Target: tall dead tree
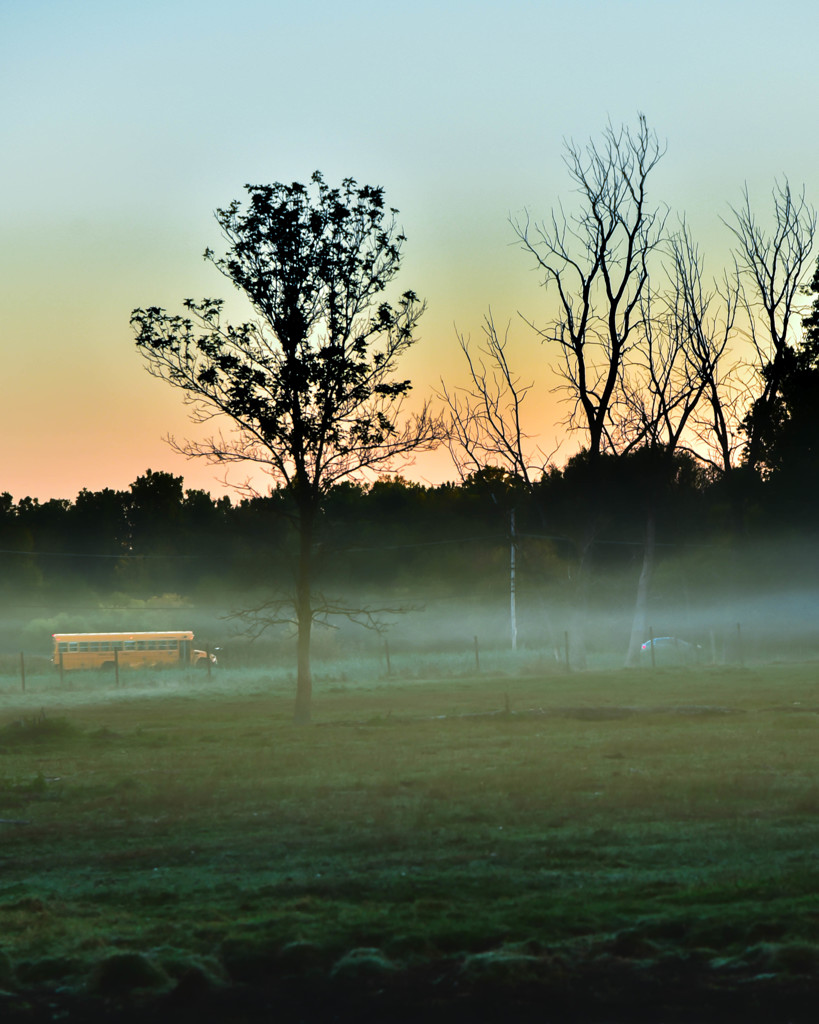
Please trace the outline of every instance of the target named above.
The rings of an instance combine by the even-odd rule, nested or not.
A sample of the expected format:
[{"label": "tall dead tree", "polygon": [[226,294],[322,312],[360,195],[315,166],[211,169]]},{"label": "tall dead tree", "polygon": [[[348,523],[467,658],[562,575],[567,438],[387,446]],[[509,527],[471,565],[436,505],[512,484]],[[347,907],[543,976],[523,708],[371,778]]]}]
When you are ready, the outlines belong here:
[{"label": "tall dead tree", "polygon": [[[611,434],[615,449],[623,455],[644,445],[671,454],[682,450],[697,458],[705,458],[696,445],[706,441],[728,468],[737,445],[732,430],[737,424],[726,399],[730,367],[726,367],[737,308],[736,286],[728,280],[717,304],[717,291],[706,292],[703,283],[702,258],[684,222],[679,232],[668,237],[666,271],[669,283],[665,293],[646,292],[642,301],[642,336],[628,365],[623,366],[613,405]],[[708,412],[702,412],[703,403],[708,406]]]},{"label": "tall dead tree", "polygon": [[503,335],[499,333],[490,310],[483,323],[484,344],[475,351],[466,337],[459,333],[458,341],[466,361],[469,377],[467,384],[460,387],[452,387],[442,380],[438,396],[445,406],[446,440],[455,466],[462,479],[489,466],[502,469],[522,482],[528,492],[533,493],[536,481],[547,469],[553,453],[547,454],[539,445],[533,444],[523,425],[524,413],[523,406],[533,385],[524,383],[510,366],[508,355],[508,326]]},{"label": "tall dead tree", "polygon": [[[583,432],[587,450],[589,472],[594,475],[600,454],[617,451],[617,440],[613,432],[618,390],[635,348],[644,337],[644,318],[652,264],[663,237],[666,213],[649,198],[649,179],[665,150],[641,114],[636,128],[607,126],[600,141],[592,141],[584,147],[571,142],[566,145],[565,161],[580,205],[568,215],[561,205],[544,222],[533,222],[528,218],[513,224],[522,248],[532,257],[555,304],[555,311],[544,326],[533,325],[542,340],[560,351],[557,369],[570,404],[568,425]],[[580,547],[574,620],[571,632],[571,661],[578,667],[585,665],[584,626],[588,596],[591,550],[599,528],[599,505],[584,510],[584,527]]]},{"label": "tall dead tree", "polygon": [[[707,290],[703,282],[703,260],[684,220],[677,231],[669,236],[666,247],[667,290],[656,296],[645,293],[643,318],[643,338],[627,371],[623,374],[615,407],[615,433],[620,453],[643,449],[648,456],[643,484],[646,521],[643,557],[626,666],[638,664],[641,641],[646,636],[648,596],[655,566],[656,544],[656,511],[661,492],[672,485],[682,456],[708,461],[728,472],[737,447],[737,392],[728,362],[737,306],[737,285],[726,277],[722,290]],[[714,458],[704,454],[704,445]]]},{"label": "tall dead tree", "polygon": [[544,284],[557,300],[556,313],[543,328],[533,324],[543,341],[559,347],[561,359],[557,369],[571,404],[569,426],[582,430],[591,462],[613,446],[610,432],[612,403],[626,362],[642,331],[642,302],[648,289],[651,260],[664,235],[665,213],[649,200],[648,179],[665,151],[641,114],[636,131],[607,125],[601,142],[592,141],[584,148],[567,143],[565,161],[580,201],[579,210],[568,216],[561,206],[547,222],[533,223],[528,219],[513,225],[524,250],[532,256],[543,275]]},{"label": "tall dead tree", "polygon": [[679,446],[724,475],[735,465],[740,442],[740,427],[742,403],[747,394],[747,385],[741,376],[739,362],[732,348],[739,298],[739,286],[735,276],[724,275],[721,285],[708,288],[704,282],[702,257],[684,221],[680,230],[669,239],[671,291],[669,303],[670,330],[685,341],[688,368],[701,385],[700,400],[691,412],[688,437],[681,435]]}]

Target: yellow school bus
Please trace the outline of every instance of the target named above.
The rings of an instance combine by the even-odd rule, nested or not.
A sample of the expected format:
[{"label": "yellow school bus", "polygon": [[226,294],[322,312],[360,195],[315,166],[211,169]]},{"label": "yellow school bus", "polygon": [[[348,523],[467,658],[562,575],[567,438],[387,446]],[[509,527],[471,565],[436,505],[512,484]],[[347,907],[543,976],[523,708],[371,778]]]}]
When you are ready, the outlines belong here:
[{"label": "yellow school bus", "polygon": [[193,631],[153,631],[125,633],[63,633],[53,634],[54,646],[52,660],[55,666],[64,670],[89,669],[113,669],[117,663],[120,667],[154,667],[168,665],[191,665],[206,668],[209,656],[211,664],[216,664],[216,657],[193,647]]}]

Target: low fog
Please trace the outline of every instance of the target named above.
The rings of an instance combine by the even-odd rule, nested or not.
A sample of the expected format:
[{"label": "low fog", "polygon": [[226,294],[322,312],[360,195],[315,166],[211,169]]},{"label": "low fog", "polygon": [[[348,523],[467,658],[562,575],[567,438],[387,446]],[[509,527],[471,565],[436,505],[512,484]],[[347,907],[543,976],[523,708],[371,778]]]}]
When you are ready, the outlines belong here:
[{"label": "low fog", "polygon": [[[554,550],[521,542],[517,552],[514,601],[517,648],[513,650],[510,549],[499,543],[482,550],[483,565],[468,549],[441,560],[439,572],[431,565],[405,573],[395,570],[401,556],[391,553],[383,568],[384,585],[357,586],[331,573],[316,582],[316,602],[366,612],[369,629],[343,615],[318,615],[311,637],[315,683],[465,676],[478,672],[521,673],[565,671],[568,640],[573,668],[575,630],[584,630],[587,669],[623,669],[634,613],[641,551],[603,553],[594,566],[585,613],[580,605],[571,560],[560,560]],[[734,547],[711,546],[670,552],[659,556],[647,604],[644,643],[651,638],[676,637],[680,645],[656,645],[654,662],[657,667],[751,664],[819,659],[819,594],[814,567],[819,564],[819,546],[801,543]],[[213,579],[190,594],[95,594],[78,586],[76,574],[60,579],[52,575],[48,594],[32,593],[18,603],[7,593],[0,628],[0,646],[7,672],[15,673],[21,651],[36,669],[50,658],[52,632],[193,629],[197,645],[217,649],[220,667],[265,669],[272,680],[290,678],[295,670],[295,628],[282,622],[260,629],[261,619],[274,617],[270,609],[242,618],[236,612],[263,606],[273,595],[264,587],[221,589]],[[378,559],[366,556],[369,579],[379,576]],[[639,661],[650,667],[651,653],[644,649]],[[275,595],[286,596],[285,585]]]}]

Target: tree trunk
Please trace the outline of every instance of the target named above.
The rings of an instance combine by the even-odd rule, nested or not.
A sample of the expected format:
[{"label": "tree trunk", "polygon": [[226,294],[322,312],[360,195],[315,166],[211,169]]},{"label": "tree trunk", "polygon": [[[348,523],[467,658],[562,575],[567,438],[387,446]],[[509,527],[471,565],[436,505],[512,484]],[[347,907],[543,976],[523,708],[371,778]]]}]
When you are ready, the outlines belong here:
[{"label": "tree trunk", "polygon": [[655,564],[656,535],[655,516],[652,508],[647,513],[642,567],[638,583],[637,593],[630,642],[625,663],[627,669],[639,665],[641,646],[646,636],[648,597]]},{"label": "tree trunk", "polygon": [[312,516],[308,513],[302,512],[299,523],[299,555],[296,591],[297,645],[297,685],[294,720],[295,724],[308,724],[311,719],[312,679],[310,660],[310,649],[312,622],[311,582],[312,576]]}]

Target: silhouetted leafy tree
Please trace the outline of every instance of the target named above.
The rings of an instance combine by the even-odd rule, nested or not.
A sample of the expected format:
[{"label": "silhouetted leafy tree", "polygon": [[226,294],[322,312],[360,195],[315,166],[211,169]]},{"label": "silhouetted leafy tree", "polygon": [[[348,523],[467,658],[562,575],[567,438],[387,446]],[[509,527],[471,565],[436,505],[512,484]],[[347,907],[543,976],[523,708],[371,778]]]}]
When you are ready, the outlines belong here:
[{"label": "silhouetted leafy tree", "polygon": [[813,277],[808,288],[809,292],[814,296],[810,310],[803,318],[804,346],[815,362],[819,363],[819,259],[817,262]]},{"label": "silhouetted leafy tree", "polygon": [[115,572],[118,563],[115,556],[128,554],[127,492],[105,488],[95,492],[84,489],[78,494],[68,514],[66,527],[70,534],[73,550],[79,555],[87,555],[81,562],[85,570],[87,583],[105,590],[113,589],[117,583]]},{"label": "silhouetted leafy tree", "polygon": [[406,291],[393,306],[382,297],[399,270],[404,236],[396,227],[396,211],[385,208],[383,190],[345,179],[339,188],[330,188],[317,172],[310,188],[298,183],[249,186],[246,209],[237,201],[215,214],[229,248],[224,258],[208,250],[205,255],[249,301],[256,317],[237,326],[222,322],[222,300],[185,301],[187,316],[172,315],[156,307],[134,310],[131,320],[150,372],[185,392],[199,423],[221,414],[230,420],[235,432],[180,446],[183,451],[220,463],[253,462],[265,467],[291,494],[298,535],[299,557],[294,605],[298,639],[297,722],[309,721],[311,700],[310,637],[315,611],[312,589],[314,525],[328,489],[336,482],[368,470],[386,469],[394,458],[435,442],[435,428],[426,410],[399,426],[401,402],[411,389],[410,381],[394,378],[397,361],[413,342],[413,332],[423,308],[414,292]]},{"label": "silhouetted leafy tree", "polygon": [[[0,555],[0,589],[10,591],[18,601],[22,592],[35,590],[42,583],[42,575],[36,558],[28,554],[35,550],[35,541],[28,523],[21,521],[18,510],[10,493],[4,491],[0,496],[0,547],[3,551]],[[30,499],[24,499],[27,509],[35,503]]]},{"label": "silhouetted leafy tree", "polygon": [[126,515],[129,532],[129,550],[135,554],[160,553],[163,549],[169,553],[173,552],[179,529],[183,496],[183,477],[162,471],[155,472],[148,468],[145,474],[138,477],[130,486],[126,509]]},{"label": "silhouetted leafy tree", "polygon": [[768,395],[755,403],[746,421],[749,436],[755,439],[758,466],[764,467],[764,475],[769,482],[768,506],[777,505],[779,515],[785,514],[792,522],[801,518],[813,521],[819,490],[819,438],[816,431],[816,411],[819,400],[819,262],[808,290],[815,296],[811,308],[802,321],[803,333],[800,344],[783,346],[775,362],[767,363],[762,372]]}]

